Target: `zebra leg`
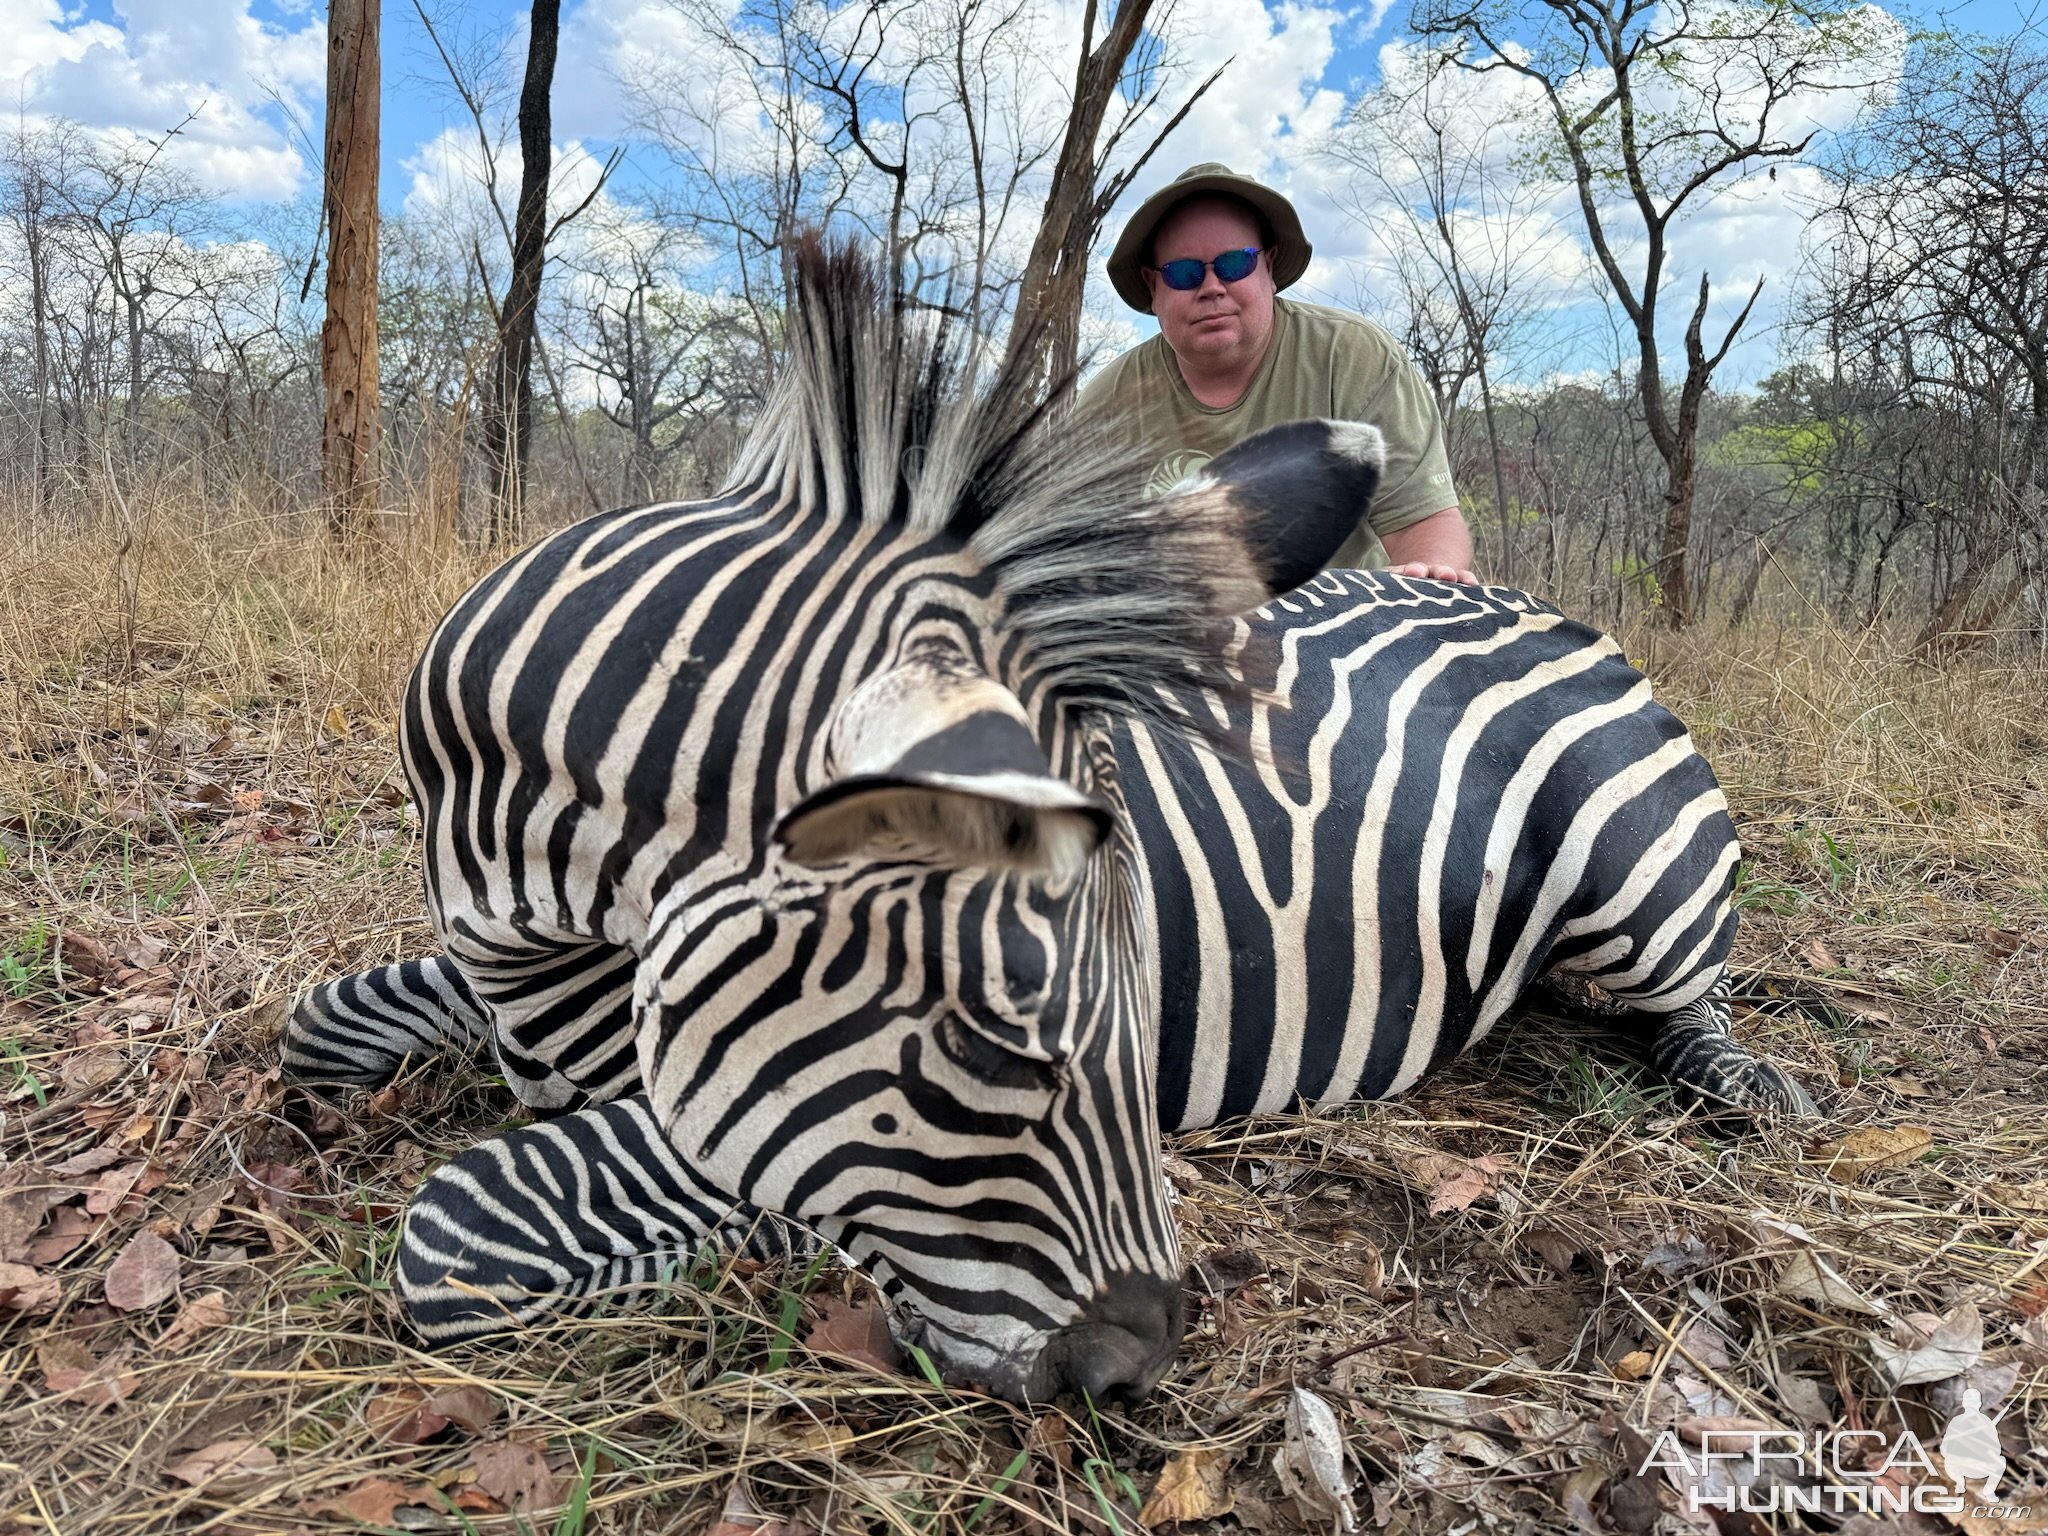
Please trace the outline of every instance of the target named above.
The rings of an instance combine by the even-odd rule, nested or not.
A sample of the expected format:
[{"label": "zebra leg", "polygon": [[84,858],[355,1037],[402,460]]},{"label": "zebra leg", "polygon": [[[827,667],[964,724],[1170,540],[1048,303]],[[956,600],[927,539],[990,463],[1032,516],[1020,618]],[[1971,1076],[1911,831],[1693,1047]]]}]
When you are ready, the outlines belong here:
[{"label": "zebra leg", "polygon": [[309,989],[296,1000],[283,1040],[283,1067],[289,1076],[312,1085],[378,1087],[394,1078],[407,1060],[420,1060],[450,1050],[471,1054],[490,1029],[486,1012],[452,960],[440,955],[359,972]]},{"label": "zebra leg", "polygon": [[1780,1067],[1759,1057],[1733,1039],[1728,988],[1725,974],[1708,993],[1658,1020],[1649,1049],[1652,1068],[1711,1107],[1812,1117],[1819,1112],[1804,1088]]},{"label": "zebra leg", "polygon": [[622,1097],[640,1087],[633,992],[638,960],[631,950],[601,942],[463,957],[464,971],[494,1022],[493,1047],[502,1074],[522,1103],[534,1109],[563,1110]]},{"label": "zebra leg", "polygon": [[689,1261],[708,1248],[740,1250],[762,1258],[815,1251],[814,1237],[744,1206],[706,1185],[670,1146],[644,1093],[491,1137],[439,1169],[420,1186],[407,1212],[398,1263],[399,1287],[413,1325],[429,1341],[448,1342],[505,1331],[575,1307],[601,1292],[657,1280],[669,1264]]}]

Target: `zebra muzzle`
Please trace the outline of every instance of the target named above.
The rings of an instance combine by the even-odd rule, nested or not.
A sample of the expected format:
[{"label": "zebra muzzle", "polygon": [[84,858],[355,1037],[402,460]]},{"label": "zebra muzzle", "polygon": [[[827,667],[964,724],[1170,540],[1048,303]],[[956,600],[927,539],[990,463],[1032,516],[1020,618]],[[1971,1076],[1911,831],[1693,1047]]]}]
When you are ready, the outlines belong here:
[{"label": "zebra muzzle", "polygon": [[1135,1402],[1147,1395],[1171,1367],[1183,1333],[1185,1318],[1183,1294],[1178,1280],[1135,1273],[1112,1277],[1081,1319],[1051,1335],[1030,1374],[1026,1396],[1047,1401],[1063,1392],[1085,1394],[1097,1403],[1113,1400]]}]

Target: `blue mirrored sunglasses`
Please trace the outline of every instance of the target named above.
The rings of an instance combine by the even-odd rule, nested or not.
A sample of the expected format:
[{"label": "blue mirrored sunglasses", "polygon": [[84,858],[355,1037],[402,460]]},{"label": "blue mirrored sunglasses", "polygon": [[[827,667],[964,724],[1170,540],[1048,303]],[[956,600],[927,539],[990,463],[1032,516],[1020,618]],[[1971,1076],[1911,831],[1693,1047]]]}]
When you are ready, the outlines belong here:
[{"label": "blue mirrored sunglasses", "polygon": [[1156,268],[1169,288],[1179,291],[1191,291],[1200,287],[1209,268],[1213,267],[1219,279],[1226,284],[1238,282],[1252,273],[1262,250],[1259,246],[1224,251],[1208,263],[1191,257],[1165,262]]}]

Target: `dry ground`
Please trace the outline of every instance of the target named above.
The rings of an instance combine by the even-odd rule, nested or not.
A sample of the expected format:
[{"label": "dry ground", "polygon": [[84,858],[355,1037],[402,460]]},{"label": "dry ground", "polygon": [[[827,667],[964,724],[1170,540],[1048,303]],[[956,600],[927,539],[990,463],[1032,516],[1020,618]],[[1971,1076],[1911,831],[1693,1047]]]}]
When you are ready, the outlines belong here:
[{"label": "dry ground", "polygon": [[[2017,1498],[2047,1516],[2048,1322],[2048,676],[1968,658],[1931,668],[1819,624],[1631,641],[1723,773],[1746,837],[1741,1025],[1824,1098],[1827,1122],[1740,1137],[1676,1113],[1597,1029],[1540,1022],[1509,1032],[1407,1100],[1346,1114],[1230,1127],[1177,1142],[1171,1162],[1199,1304],[1180,1365],[1142,1410],[1031,1414],[871,1365],[871,1298],[856,1277],[703,1265],[639,1309],[537,1332],[509,1349],[422,1354],[399,1322],[386,1267],[404,1199],[424,1170],[512,1112],[503,1092],[454,1067],[327,1111],[278,1083],[273,1045],[286,998],[307,981],[421,949],[428,939],[391,733],[395,697],[425,629],[475,572],[471,556],[345,560],[248,525],[176,532],[169,511],[135,507],[130,533],[0,533],[0,1262],[0,1499],[0,1532],[345,1529],[864,1532],[1159,1529],[1330,1530],[1309,1471],[1285,1487],[1273,1466],[1331,1409],[1361,1527],[1408,1533],[1715,1530],[1681,1511],[1682,1468],[1634,1470],[1666,1429],[1689,1451],[1717,1424],[1872,1431],[1844,1461],[1863,1485],[1909,1430],[1931,1445],[1968,1384],[2001,1419]],[[1963,1514],[1875,1528],[2000,1532],[2036,1528],[2016,1516]],[[1741,1514],[1724,1532],[1835,1527]]]}]

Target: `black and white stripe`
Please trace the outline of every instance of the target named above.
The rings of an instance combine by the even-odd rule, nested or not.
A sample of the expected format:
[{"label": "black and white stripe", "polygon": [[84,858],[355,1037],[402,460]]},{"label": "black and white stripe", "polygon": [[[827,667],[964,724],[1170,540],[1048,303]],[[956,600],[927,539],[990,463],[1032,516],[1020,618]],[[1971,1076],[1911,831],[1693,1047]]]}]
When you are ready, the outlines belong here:
[{"label": "black and white stripe", "polygon": [[599,516],[541,541],[477,585],[434,633],[406,694],[402,745],[424,821],[429,902],[445,956],[316,988],[299,1003],[286,1046],[294,1072],[335,1082],[376,1082],[418,1052],[490,1036],[521,1099],[570,1114],[483,1144],[428,1180],[409,1212],[400,1280],[423,1329],[445,1339],[525,1321],[775,1217],[799,1223],[869,1267],[894,1301],[896,1325],[950,1372],[1014,1396],[1146,1390],[1170,1362],[1180,1327],[1177,1246],[1159,1172],[1160,1126],[1397,1092],[1499,1022],[1528,982],[1556,967],[1584,973],[1651,1023],[1659,1066],[1706,1096],[1750,1108],[1797,1106],[1790,1081],[1732,1044],[1718,987],[1732,934],[1733,833],[1709,770],[1611,643],[1520,594],[1336,572],[1305,581],[1348,532],[1379,473],[1378,434],[1354,424],[1300,423],[1242,445],[1163,502],[1141,504],[1112,444],[1080,440],[1004,379],[974,396],[947,333],[900,328],[856,259],[810,253],[791,367],[730,495]]}]

